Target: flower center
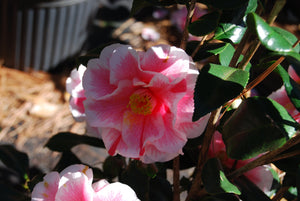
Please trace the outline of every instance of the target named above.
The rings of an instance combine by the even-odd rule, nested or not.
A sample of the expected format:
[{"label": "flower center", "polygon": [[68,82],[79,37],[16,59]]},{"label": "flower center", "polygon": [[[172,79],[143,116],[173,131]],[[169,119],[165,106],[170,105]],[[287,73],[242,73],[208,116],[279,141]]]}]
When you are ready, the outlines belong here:
[{"label": "flower center", "polygon": [[156,105],[156,101],[155,99],[149,91],[144,89],[141,89],[136,91],[130,96],[129,100],[130,99],[128,104],[127,107],[131,109],[135,114],[143,115],[147,115],[151,114],[153,110]]}]

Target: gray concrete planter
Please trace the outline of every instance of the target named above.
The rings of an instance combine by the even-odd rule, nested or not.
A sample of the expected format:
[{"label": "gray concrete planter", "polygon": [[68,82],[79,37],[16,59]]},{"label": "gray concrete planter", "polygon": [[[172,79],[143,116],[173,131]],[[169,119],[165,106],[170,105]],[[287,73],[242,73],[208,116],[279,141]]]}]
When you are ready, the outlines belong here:
[{"label": "gray concrete planter", "polygon": [[99,6],[99,0],[1,0],[0,3],[0,58],[4,60],[4,65],[10,67],[26,71],[30,69],[48,71],[52,69],[62,62],[79,52],[87,38],[89,25]]}]

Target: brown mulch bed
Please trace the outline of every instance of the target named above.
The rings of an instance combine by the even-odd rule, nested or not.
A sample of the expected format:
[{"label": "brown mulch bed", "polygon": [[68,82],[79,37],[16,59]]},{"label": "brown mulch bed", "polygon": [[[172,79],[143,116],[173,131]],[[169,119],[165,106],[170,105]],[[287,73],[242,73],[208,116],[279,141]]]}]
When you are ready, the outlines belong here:
[{"label": "brown mulch bed", "polygon": [[84,133],[84,123],[79,123],[75,122],[69,110],[68,101],[68,94],[63,90],[56,87],[65,82],[66,76],[54,76],[44,72],[24,72],[2,66],[0,68],[0,144],[12,144],[19,150],[27,153],[30,159],[31,165],[36,165],[44,170],[48,170],[53,167],[58,159],[59,154],[51,151],[44,147],[44,145],[50,137],[59,132],[68,131],[78,133]]}]

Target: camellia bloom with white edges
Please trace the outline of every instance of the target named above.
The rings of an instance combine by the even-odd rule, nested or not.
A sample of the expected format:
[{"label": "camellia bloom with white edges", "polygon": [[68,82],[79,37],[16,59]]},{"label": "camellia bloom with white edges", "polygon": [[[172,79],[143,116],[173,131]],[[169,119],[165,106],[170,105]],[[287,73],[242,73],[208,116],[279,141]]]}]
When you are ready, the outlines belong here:
[{"label": "camellia bloom with white edges", "polygon": [[33,190],[32,195],[32,201],[139,201],[135,193],[128,185],[117,182],[113,183],[109,183],[104,179],[92,184],[93,178],[93,174],[92,169],[88,168],[88,166],[78,164],[76,165],[72,165],[63,170],[61,173],[55,172],[51,172],[44,176],[44,180],[36,185]]},{"label": "camellia bloom with white edges", "polygon": [[205,128],[210,114],[203,117],[196,122],[192,122],[192,118],[194,107],[193,95],[196,80],[199,73],[190,57],[181,49],[166,45],[154,46],[145,52],[134,50],[131,46],[118,44],[113,44],[103,49],[99,58],[89,60],[86,71],[83,77],[83,86],[85,91],[86,99],[84,103],[87,122],[93,127],[97,127],[102,130],[101,136],[110,155],[119,154],[123,156],[138,159],[145,163],[162,162],[170,160],[182,153],[182,148],[187,141],[187,138],[193,138],[201,135]]},{"label": "camellia bloom with white edges", "polygon": [[83,75],[87,68],[83,65],[79,65],[78,69],[73,69],[71,72],[70,77],[67,78],[66,83],[66,90],[70,95],[69,106],[72,114],[76,121],[81,121],[85,120],[85,112],[83,102],[86,99],[83,87],[82,86],[82,79]]},{"label": "camellia bloom with white edges", "polygon": [[[235,160],[228,157],[226,153],[226,147],[222,139],[222,134],[217,131],[213,134],[213,139],[208,152],[209,157],[217,157],[221,160],[222,165],[228,169],[232,169],[232,168],[236,169],[240,168],[250,162],[254,160],[255,158],[244,160]],[[273,176],[270,170],[270,167],[266,166],[259,166],[243,174],[248,178],[248,179],[259,187],[262,191],[266,192],[266,193],[270,191],[272,184],[273,180]]]}]

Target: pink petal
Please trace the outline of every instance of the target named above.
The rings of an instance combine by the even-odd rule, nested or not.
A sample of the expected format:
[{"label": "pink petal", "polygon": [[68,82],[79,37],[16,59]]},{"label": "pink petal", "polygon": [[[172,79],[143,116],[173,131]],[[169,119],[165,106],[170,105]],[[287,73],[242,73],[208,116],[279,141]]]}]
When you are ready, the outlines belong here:
[{"label": "pink petal", "polygon": [[268,166],[259,166],[245,173],[245,176],[251,181],[259,187],[263,192],[267,192],[270,191],[272,184],[273,180],[273,176]]},{"label": "pink petal", "polygon": [[86,98],[87,97],[76,98],[74,97],[70,97],[69,105],[71,113],[72,113],[72,115],[76,121],[84,121],[86,116],[84,112],[85,112],[85,111],[84,107],[83,102]]},{"label": "pink petal", "polygon": [[171,153],[163,152],[157,149],[154,145],[150,144],[147,144],[145,147],[145,154],[139,158],[144,163],[148,164],[156,162],[163,162],[168,161],[174,158],[179,154],[177,153]]},{"label": "pink petal", "polygon": [[289,74],[292,79],[298,83],[300,82],[300,78],[296,72],[293,67],[289,66],[288,71]]},{"label": "pink petal", "polygon": [[116,85],[117,85],[120,80],[131,80],[135,77],[138,77],[138,74],[140,70],[139,67],[138,55],[136,51],[126,44],[115,49],[110,59],[110,64],[109,62],[110,68],[110,83]]},{"label": "pink petal", "polygon": [[102,179],[97,182],[93,183],[92,188],[93,186],[94,191],[97,192],[104,188],[105,186],[109,185],[109,182],[104,179]]},{"label": "pink petal", "polygon": [[51,172],[44,176],[44,181],[38,183],[34,188],[32,194],[32,201],[55,201],[55,196],[58,189],[59,181],[60,178],[58,173],[56,172]]},{"label": "pink petal", "polygon": [[93,201],[93,194],[94,192],[92,188],[91,183],[87,176],[84,173],[80,172],[76,172],[74,173],[70,173],[64,174],[64,175],[61,179],[59,184],[59,188],[56,195],[55,200],[56,201]]},{"label": "pink petal", "polygon": [[94,200],[95,201],[139,201],[134,191],[127,185],[117,182],[107,185],[99,191],[95,193]]},{"label": "pink petal", "polygon": [[[150,143],[150,144],[154,141],[161,138],[163,134],[163,129],[158,129],[163,126],[163,120],[161,116],[159,114],[155,116],[151,115],[145,116],[141,115],[137,115],[131,112],[132,111],[126,111],[124,118],[125,116],[124,123],[122,129],[122,138],[124,142],[131,151],[131,152],[135,154],[131,156],[133,158],[137,158],[144,154],[144,146],[145,146]],[[136,153],[137,153],[139,154],[137,156]]]},{"label": "pink petal", "polygon": [[93,176],[92,168],[91,170],[88,166],[80,164],[76,164],[74,165],[69,166],[63,170],[60,174],[60,177],[62,177],[67,174],[73,173],[80,172],[86,175],[89,181],[92,182]]},{"label": "pink petal", "polygon": [[127,110],[127,106],[129,101],[129,97],[133,92],[134,89],[131,87],[131,83],[128,81],[123,81],[119,83],[120,86],[111,94],[105,98],[101,100],[87,99],[84,103],[87,122],[93,127],[109,127],[113,128],[120,129],[122,124],[124,111]]},{"label": "pink petal", "polygon": [[66,83],[66,91],[72,96],[77,98],[80,97],[84,97],[84,91],[82,85],[82,79],[83,75],[86,70],[86,67],[82,65],[81,64],[78,68],[78,71],[77,69],[73,69],[70,74],[70,77],[67,78]]},{"label": "pink petal", "polygon": [[116,86],[109,83],[109,79],[110,73],[105,66],[101,65],[101,60],[99,59],[90,59],[88,63],[88,68],[85,73],[83,77],[83,87],[85,90],[85,95],[94,99],[98,99],[102,98],[107,95],[111,94],[117,88]]},{"label": "pink petal", "polygon": [[182,152],[181,150],[182,148],[185,144],[187,140],[187,139],[184,133],[182,133],[178,130],[173,128],[171,119],[167,118],[169,117],[164,117],[164,127],[160,128],[163,132],[163,136],[159,139],[153,142],[152,144],[159,150],[163,152],[172,153],[176,153],[178,154]]},{"label": "pink petal", "polygon": [[146,71],[150,71],[159,72],[167,76],[168,76],[168,78],[172,80],[176,78],[183,77],[185,77],[187,72],[190,67],[190,65],[194,65],[194,64],[190,62],[190,59],[188,55],[181,49],[175,47],[171,47],[166,45],[160,45],[158,46],[154,46],[147,51],[141,61],[141,68]]},{"label": "pink petal", "polygon": [[110,60],[115,50],[116,49],[123,46],[124,45],[122,45],[118,43],[114,44],[107,46],[102,50],[100,55],[98,63],[99,61],[105,69],[106,68],[108,71],[110,68]]},{"label": "pink petal", "polygon": [[110,155],[114,155],[118,153],[122,153],[122,156],[126,157],[137,158],[139,157],[139,150],[133,149],[132,149],[126,145],[122,138],[121,132],[115,129],[103,129],[102,132],[102,138],[103,140],[107,150]]},{"label": "pink petal", "polygon": [[199,136],[203,133],[205,129],[210,116],[210,113],[202,117],[197,121],[196,122],[192,122],[192,118],[194,110],[194,105],[193,96],[191,95],[187,95],[181,99],[178,104],[177,109],[178,107],[177,114],[178,118],[176,122],[176,125],[178,129],[186,134],[188,138],[194,138]]}]

